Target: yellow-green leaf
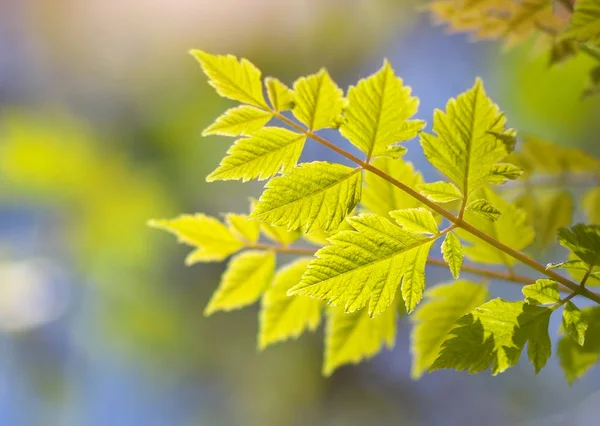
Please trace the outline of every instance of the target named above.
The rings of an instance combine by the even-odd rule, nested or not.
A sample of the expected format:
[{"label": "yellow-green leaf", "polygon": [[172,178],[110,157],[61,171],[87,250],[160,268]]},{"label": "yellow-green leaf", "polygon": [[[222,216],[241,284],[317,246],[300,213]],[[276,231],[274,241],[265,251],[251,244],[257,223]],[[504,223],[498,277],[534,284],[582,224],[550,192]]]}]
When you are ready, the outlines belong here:
[{"label": "yellow-green leaf", "polygon": [[209,78],[210,85],[214,87],[220,96],[262,108],[268,108],[264,98],[260,70],[249,61],[243,58],[239,60],[233,55],[214,55],[198,50],[192,50],[190,53],[198,60],[204,72]]},{"label": "yellow-green leaf", "polygon": [[468,204],[466,207],[466,211],[473,212],[471,213],[477,214],[493,222],[499,219],[502,213],[492,205],[485,199],[476,199]]},{"label": "yellow-green leaf", "polygon": [[258,338],[258,347],[263,349],[272,344],[281,341],[299,337],[306,330],[314,330],[319,326],[323,306],[322,302],[305,297],[295,296],[287,296],[287,292],[290,288],[298,283],[312,258],[301,258],[277,271],[273,285],[263,295],[260,316],[260,328]]},{"label": "yellow-green leaf", "polygon": [[585,335],[588,328],[588,324],[580,309],[569,300],[565,305],[563,313],[562,325],[567,335],[580,345],[584,347],[585,341]]},{"label": "yellow-green leaf", "polygon": [[558,232],[559,243],[573,252],[578,257],[582,260],[591,268],[600,264],[600,225],[590,225],[578,224],[570,228],[560,228]]},{"label": "yellow-green leaf", "polygon": [[481,80],[477,79],[473,88],[449,101],[445,112],[436,109],[434,116],[433,129],[437,136],[421,133],[421,144],[429,161],[454,182],[466,197],[476,190],[492,184],[499,184],[515,177],[515,166],[499,162],[509,155],[513,146],[495,134],[513,133],[505,128],[505,116],[486,94]]},{"label": "yellow-green leaf", "polygon": [[418,378],[429,369],[437,358],[442,344],[450,332],[454,327],[457,320],[485,302],[488,298],[488,293],[485,285],[462,280],[451,283],[438,285],[425,293],[425,299],[421,305],[411,317],[415,325],[411,334],[411,351],[413,355],[412,374],[413,378]]},{"label": "yellow-green leaf", "polygon": [[587,324],[587,328],[585,332],[585,340],[583,346],[570,336],[566,335],[559,341],[558,350],[558,355],[560,359],[560,364],[564,371],[568,382],[571,384],[577,379],[581,377],[600,360],[600,309],[597,307],[587,307],[581,310],[582,321]]},{"label": "yellow-green leaf", "polygon": [[232,137],[243,135],[247,136],[252,134],[264,127],[272,117],[271,113],[249,105],[242,105],[237,107],[229,109],[222,115],[216,119],[217,120],[202,132],[203,136],[213,135],[234,136]]},{"label": "yellow-green leaf", "polygon": [[456,279],[458,279],[463,264],[464,258],[462,246],[460,241],[453,232],[449,232],[446,236],[442,244],[441,249],[443,258],[448,265],[453,277]]},{"label": "yellow-green leaf", "polygon": [[269,100],[272,106],[275,111],[285,111],[291,109],[294,104],[294,92],[279,80],[272,77],[266,77],[265,83]]},{"label": "yellow-green leaf", "polygon": [[317,130],[325,128],[332,127],[336,119],[341,113],[345,103],[342,91],[331,78],[326,70],[323,69],[316,74],[299,78],[294,84],[294,90],[296,94],[294,107],[292,111],[295,117],[304,124],[311,130]]},{"label": "yellow-green leaf", "polygon": [[302,228],[308,231],[319,229],[326,231],[331,231],[336,229],[344,219],[354,208],[360,199],[361,193],[361,176],[360,169],[324,162],[302,163],[288,174],[281,177],[276,177],[267,183],[266,190],[260,198],[251,216],[275,226],[283,226],[289,229],[298,229]]},{"label": "yellow-green leaf", "polygon": [[251,243],[255,243],[258,241],[260,232],[260,223],[256,221],[250,220],[248,215],[240,214],[230,213],[226,215],[226,221],[229,225],[229,229],[238,237]]},{"label": "yellow-green leaf", "polygon": [[227,156],[222,160],[218,168],[205,179],[209,182],[220,180],[239,180],[246,181],[256,178],[262,180],[272,177],[280,171],[287,172],[295,166],[300,156],[307,136],[277,127],[265,127],[247,138],[238,139],[227,152]]},{"label": "yellow-green leaf", "polygon": [[361,311],[348,314],[342,309],[330,309],[327,322],[325,336],[325,357],[323,367],[323,374],[328,377],[340,366],[346,364],[355,364],[372,357],[379,353],[384,344],[390,349],[395,345],[396,323],[396,311],[395,307],[390,307],[377,318],[370,318],[365,309]]},{"label": "yellow-green leaf", "polygon": [[263,293],[271,283],[273,277],[275,265],[275,253],[266,251],[249,250],[241,253],[233,257],[229,263],[226,270],[223,275],[218,288],[211,298],[204,312],[207,316],[217,311],[228,311],[240,308],[251,304],[258,300]]},{"label": "yellow-green leaf", "polygon": [[533,305],[555,304],[560,302],[560,295],[558,289],[558,285],[555,281],[548,279],[538,279],[534,284],[528,285],[522,288],[522,293],[526,298],[526,302]]},{"label": "yellow-green leaf", "polygon": [[187,244],[197,248],[186,257],[186,264],[190,265],[199,262],[206,262],[221,261],[243,248],[244,244],[224,225],[216,219],[202,214],[197,214],[193,215],[182,215],[173,219],[151,220],[148,224],[152,227],[165,230],[177,236],[179,242]]},{"label": "yellow-green leaf", "polygon": [[411,233],[432,235],[438,233],[438,227],[435,219],[431,211],[425,208],[420,207],[418,208],[396,210],[389,213],[392,218],[403,228]]},{"label": "yellow-green leaf", "polygon": [[446,203],[462,199],[462,195],[459,189],[453,184],[449,182],[439,181],[439,182],[420,184],[417,188],[419,192],[430,200],[439,203]]},{"label": "yellow-green leaf", "polygon": [[414,138],[426,123],[421,120],[409,120],[417,111],[419,103],[418,97],[411,97],[411,88],[404,85],[402,79],[397,76],[387,59],[380,70],[368,78],[360,80],[356,86],[350,86],[348,93],[348,108],[343,112],[346,119],[340,128],[340,133],[370,158],[380,156],[387,156],[392,145],[401,142]]},{"label": "yellow-green leaf", "polygon": [[402,283],[402,293],[408,313],[412,311],[421,299],[425,284],[424,272],[427,256],[435,237],[426,237],[408,232],[383,217],[370,214],[364,214],[346,219],[355,230],[338,232],[329,238],[331,244],[318,251],[299,284],[291,289],[288,294],[305,295],[326,301],[334,306],[344,306],[345,312],[354,312],[368,305],[368,312],[371,317],[379,315],[393,302],[398,285]]},{"label": "yellow-green leaf", "polygon": [[285,246],[291,244],[299,239],[303,234],[298,230],[288,230],[284,227],[272,226],[265,223],[261,223],[260,226],[261,230],[267,238],[275,242],[281,243]]},{"label": "yellow-green leaf", "polygon": [[589,41],[593,43],[600,44],[600,0],[576,0],[574,10],[568,28],[560,35],[561,39],[567,39],[571,38],[583,42]]},{"label": "yellow-green leaf", "polygon": [[589,223],[594,224],[600,225],[600,185],[588,191],[585,195],[582,202]]}]

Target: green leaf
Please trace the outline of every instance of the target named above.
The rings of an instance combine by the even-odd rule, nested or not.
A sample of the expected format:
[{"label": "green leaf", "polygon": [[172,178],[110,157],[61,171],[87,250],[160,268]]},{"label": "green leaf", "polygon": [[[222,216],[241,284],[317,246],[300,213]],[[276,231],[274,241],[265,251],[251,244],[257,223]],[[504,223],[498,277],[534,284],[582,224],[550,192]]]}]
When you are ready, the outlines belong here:
[{"label": "green leaf", "polygon": [[280,243],[286,246],[298,240],[303,234],[298,230],[288,230],[284,227],[272,226],[265,223],[261,223],[260,228],[266,237],[272,241]]},{"label": "green leaf", "polygon": [[588,191],[585,195],[582,202],[583,208],[585,212],[589,223],[600,225],[600,185]]},{"label": "green leaf", "polygon": [[267,183],[266,190],[260,198],[251,216],[275,226],[284,226],[288,229],[298,229],[302,228],[308,231],[316,229],[327,231],[335,230],[344,219],[354,208],[360,199],[361,193],[361,169],[324,162],[303,163],[284,176],[275,178]]},{"label": "green leaf", "polygon": [[446,203],[462,199],[462,195],[459,189],[453,184],[448,182],[440,181],[441,182],[428,183],[420,185],[417,188],[419,192],[430,200],[439,203]]},{"label": "green leaf", "polygon": [[274,280],[274,284],[263,295],[260,316],[260,328],[258,338],[258,345],[261,350],[274,343],[298,337],[306,330],[314,331],[320,323],[323,304],[319,301],[304,297],[287,296],[287,290],[298,283],[312,258],[301,258],[278,270]]},{"label": "green leaf", "polygon": [[[423,206],[420,202],[389,182],[372,173],[366,173],[364,176],[364,184],[361,205],[369,212],[383,216],[387,216],[390,211],[408,208],[413,208]],[[408,186],[414,189],[423,183],[423,178],[421,174],[415,170],[412,164],[401,159],[393,159],[382,157],[376,159],[371,163],[379,169]]]},{"label": "green leaf", "polygon": [[268,123],[272,117],[272,113],[247,105],[243,105],[229,109],[222,115],[216,119],[216,121],[203,131],[202,136],[214,135],[233,136],[233,137],[242,135],[247,136],[252,134],[264,127]]},{"label": "green leaf", "polygon": [[[515,206],[494,193],[488,189],[484,189],[477,194],[477,198],[483,198],[503,213],[500,218],[494,222],[468,211],[465,212],[464,219],[470,224],[504,244],[519,251],[530,245],[535,236],[532,228],[527,222],[526,214]],[[470,243],[472,245],[464,246],[463,250],[466,256],[475,262],[487,264],[502,264],[510,267],[515,264],[516,260],[499,250],[469,233],[457,228],[456,233],[461,239]]]},{"label": "green leaf", "polygon": [[462,246],[460,241],[453,232],[449,232],[446,236],[442,244],[441,249],[444,260],[448,265],[453,277],[456,279],[458,279],[463,264],[464,258]]},{"label": "green leaf", "polygon": [[502,138],[495,135],[513,131],[505,129],[505,118],[497,106],[486,95],[481,80],[477,79],[473,88],[449,101],[445,112],[436,109],[434,116],[433,129],[437,136],[421,133],[421,144],[429,161],[461,189],[462,193],[466,197],[476,190],[492,184],[499,184],[515,177],[515,166],[498,163],[508,156],[512,147]]},{"label": "green leaf", "polygon": [[590,225],[578,224],[570,228],[560,228],[558,232],[559,243],[570,250],[583,261],[590,266],[600,265],[600,226],[596,225]]},{"label": "green leaf", "polygon": [[207,317],[217,311],[228,311],[241,308],[257,301],[262,294],[271,283],[273,277],[275,266],[275,256],[274,252],[250,250],[234,256],[229,263],[225,272],[222,277],[220,285],[211,298],[204,312]]},{"label": "green leaf", "polygon": [[292,111],[295,117],[312,131],[332,127],[336,119],[340,115],[345,104],[342,91],[331,78],[325,69],[321,69],[317,74],[299,78],[294,84],[295,95],[295,105]]},{"label": "green leaf", "polygon": [[411,336],[411,351],[413,355],[412,372],[412,377],[416,379],[429,369],[437,358],[442,344],[459,319],[483,303],[488,299],[488,292],[484,285],[462,280],[451,283],[439,285],[426,292],[424,301],[411,317],[415,325],[414,325]]},{"label": "green leaf", "polygon": [[565,305],[563,313],[562,324],[567,336],[571,337],[575,342],[582,346],[585,344],[585,337],[588,326],[587,320],[583,316],[581,310],[571,302],[569,300]]},{"label": "green leaf", "polygon": [[526,342],[528,342],[528,354],[537,374],[542,369],[551,354],[551,343],[548,333],[549,321],[552,309],[527,304],[523,302],[510,302],[499,299],[493,299],[461,318],[442,345],[439,357],[435,361],[430,370],[446,369],[467,370],[471,373],[477,373],[485,370],[492,365],[493,376],[516,364]]},{"label": "green leaf", "polygon": [[226,221],[231,231],[239,238],[254,244],[258,241],[260,233],[260,223],[256,221],[250,220],[248,215],[240,214],[230,213],[226,215]]},{"label": "green leaf", "polygon": [[600,1],[596,0],[577,0],[574,7],[574,11],[567,29],[560,35],[560,39],[562,40],[571,38],[581,42],[589,41],[593,43],[600,44]]},{"label": "green leaf", "polygon": [[370,358],[379,353],[384,343],[389,349],[395,345],[396,323],[396,311],[395,307],[391,307],[376,318],[370,318],[366,310],[348,314],[342,309],[330,309],[325,334],[325,357],[323,367],[323,374],[328,377],[340,366],[346,364],[355,364],[365,359]]},{"label": "green leaf", "polygon": [[558,355],[560,359],[560,364],[564,371],[568,382],[571,384],[577,379],[581,377],[592,367],[600,361],[600,308],[596,306],[594,307],[587,307],[581,310],[582,322],[587,323],[588,326],[585,332],[585,340],[583,346],[568,335],[563,336],[559,342],[558,347]]},{"label": "green leaf", "polygon": [[294,92],[279,80],[272,77],[266,77],[265,83],[269,100],[274,110],[279,112],[289,110],[294,106]]},{"label": "green leaf", "polygon": [[389,62],[385,59],[383,66],[378,72],[367,78],[360,80],[356,86],[350,86],[348,93],[348,106],[344,113],[346,120],[340,127],[340,133],[370,158],[389,155],[390,147],[394,153],[392,145],[401,142],[414,138],[426,123],[421,120],[409,120],[417,111],[419,103],[418,97],[411,97],[411,88],[403,85],[402,79],[396,76],[394,71]]},{"label": "green leaf", "polygon": [[560,295],[558,289],[558,285],[555,281],[548,279],[538,279],[535,283],[522,288],[522,293],[526,298],[526,302],[533,305],[555,304],[561,301]]},{"label": "green leaf", "polygon": [[468,204],[465,210],[479,215],[493,222],[499,219],[502,213],[492,205],[488,201],[484,199],[476,199]]},{"label": "green leaf", "polygon": [[238,60],[235,56],[229,55],[214,55],[198,50],[191,50],[190,52],[199,62],[204,72],[209,78],[209,84],[214,87],[220,96],[258,107],[266,109],[268,108],[264,98],[261,79],[261,71],[246,59]]},{"label": "green leaf", "polygon": [[542,249],[551,246],[556,240],[557,231],[561,227],[570,225],[572,221],[574,208],[573,198],[569,191],[561,191],[541,195],[528,193],[518,199],[516,203],[526,211],[535,230],[536,234],[536,245]]},{"label": "green leaf", "polygon": [[220,180],[241,180],[245,182],[255,178],[262,180],[272,177],[281,170],[285,173],[290,171],[296,164],[300,156],[307,136],[282,128],[272,127],[267,127],[258,131],[250,137],[237,140],[227,152],[227,156],[222,160],[219,167],[205,179],[209,182]]},{"label": "green leaf", "polygon": [[355,230],[338,232],[329,238],[331,244],[319,250],[299,284],[291,289],[288,294],[304,295],[326,301],[334,306],[344,306],[346,312],[353,312],[361,309],[368,304],[368,312],[371,317],[379,315],[393,302],[398,284],[402,282],[401,287],[407,311],[411,312],[421,299],[425,284],[424,271],[428,253],[436,237],[426,237],[411,233],[393,224],[386,218],[369,213],[346,219]]},{"label": "green leaf", "polygon": [[224,225],[216,219],[202,214],[196,214],[194,215],[182,215],[174,219],[150,220],[147,224],[152,227],[165,230],[177,236],[179,242],[187,244],[197,248],[188,255],[185,262],[189,265],[199,262],[206,262],[221,261],[243,248],[244,244]]},{"label": "green leaf", "polygon": [[389,213],[392,218],[403,228],[409,232],[417,234],[427,234],[432,235],[438,233],[438,226],[434,217],[431,211],[425,208],[420,207],[410,209],[396,210]]},{"label": "green leaf", "polygon": [[[574,253],[569,256],[572,260],[556,264],[549,263],[546,267],[546,269],[563,269],[567,270],[570,276],[577,281],[581,281],[588,271],[590,266],[575,257]],[[586,282],[586,286],[591,286],[600,285],[600,266],[594,266]]]}]

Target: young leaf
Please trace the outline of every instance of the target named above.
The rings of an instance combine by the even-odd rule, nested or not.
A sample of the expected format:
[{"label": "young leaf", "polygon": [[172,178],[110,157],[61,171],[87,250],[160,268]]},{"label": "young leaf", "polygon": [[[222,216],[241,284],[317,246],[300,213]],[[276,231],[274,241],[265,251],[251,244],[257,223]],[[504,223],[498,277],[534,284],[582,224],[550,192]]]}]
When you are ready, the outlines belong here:
[{"label": "young leaf", "polygon": [[301,77],[294,83],[295,97],[295,105],[292,111],[295,117],[312,131],[330,127],[332,126],[337,118],[341,113],[345,103],[342,91],[334,82],[325,69],[321,69],[318,73],[307,77]]},{"label": "young leaf", "polygon": [[483,303],[488,299],[488,292],[484,285],[462,280],[447,284],[438,285],[426,292],[424,301],[411,317],[415,324],[411,334],[411,351],[413,355],[412,372],[412,377],[416,379],[429,369],[437,358],[442,344],[459,319]]},{"label": "young leaf", "polygon": [[570,250],[583,261],[591,267],[596,265],[600,265],[600,225],[590,225],[578,224],[570,228],[561,228],[558,232],[559,243]]},{"label": "young leaf", "polygon": [[409,232],[417,234],[427,234],[432,235],[438,233],[438,226],[434,217],[430,210],[420,207],[418,208],[396,210],[389,213],[392,218],[403,228]]},{"label": "young leaf", "polygon": [[258,107],[266,109],[268,108],[264,98],[261,79],[261,71],[246,59],[238,60],[235,56],[229,55],[214,55],[198,50],[192,50],[190,53],[198,60],[204,72],[209,78],[209,84],[214,87],[220,96]]},{"label": "young leaf", "polygon": [[477,214],[493,222],[499,219],[502,213],[492,205],[488,201],[484,199],[476,199],[470,203],[466,206],[466,210],[473,213]]},{"label": "young leaf", "polygon": [[419,192],[430,200],[439,203],[446,203],[462,199],[462,194],[455,185],[449,182],[439,181],[441,182],[428,183],[420,185],[417,188]]},{"label": "young leaf", "polygon": [[555,281],[548,279],[539,279],[533,284],[523,287],[522,292],[526,298],[526,302],[533,305],[555,304],[561,301],[560,295],[558,289],[558,285]]},{"label": "young leaf", "polygon": [[272,77],[266,77],[265,83],[269,100],[274,110],[279,112],[288,110],[293,108],[294,102],[294,92],[279,80]]},{"label": "young leaf", "polygon": [[458,279],[463,264],[464,258],[462,246],[460,241],[453,232],[449,232],[446,236],[442,244],[441,249],[444,260],[448,265],[453,277],[456,279]]},{"label": "young leaf", "polygon": [[[531,244],[534,238],[534,231],[527,222],[525,213],[488,189],[484,189],[477,194],[477,198],[482,198],[498,208],[503,213],[497,221],[493,222],[469,211],[465,212],[464,219],[470,224],[501,242],[516,250],[521,250]],[[456,233],[462,239],[470,243],[470,246],[465,246],[463,250],[466,256],[476,262],[488,264],[501,264],[509,266],[514,265],[516,261],[511,257],[467,232],[457,228]]]},{"label": "young leaf", "polygon": [[577,343],[582,346],[585,344],[585,337],[588,326],[587,320],[583,316],[582,311],[569,300],[565,305],[563,313],[562,324],[567,336],[571,337]]},{"label": "young leaf", "polygon": [[[390,211],[408,208],[414,208],[422,205],[419,201],[414,198],[382,178],[372,173],[366,173],[364,176],[364,186],[361,201],[361,205],[371,213],[386,216]],[[373,160],[372,164],[381,170],[412,188],[416,188],[423,183],[423,178],[421,174],[415,170],[412,164],[401,159],[393,159],[382,157]]]},{"label": "young leaf", "polygon": [[330,309],[325,332],[325,357],[323,367],[323,374],[328,377],[340,366],[346,364],[355,364],[365,359],[370,358],[379,353],[384,343],[389,349],[395,345],[396,323],[396,311],[395,307],[390,307],[376,318],[370,318],[365,309],[349,314],[342,309]]},{"label": "young leaf", "polygon": [[229,109],[222,115],[216,119],[216,121],[203,131],[202,136],[216,135],[231,136],[233,137],[242,135],[247,136],[252,134],[264,127],[268,123],[272,117],[271,113],[249,105],[243,105]]},{"label": "young leaf", "polygon": [[265,127],[247,138],[238,139],[229,149],[226,156],[221,162],[219,167],[205,179],[209,182],[220,180],[241,180],[245,182],[255,178],[262,180],[272,177],[281,170],[285,173],[290,171],[296,164],[300,156],[307,136],[277,127]]},{"label": "young leaf", "polygon": [[248,215],[230,213],[226,215],[226,221],[231,231],[238,237],[251,243],[255,243],[258,241],[260,232],[260,223],[249,219]]},{"label": "young leaf", "polygon": [[292,338],[297,338],[306,330],[315,330],[320,322],[322,307],[322,302],[304,297],[294,297],[287,296],[287,290],[298,283],[312,258],[301,258],[280,269],[275,276],[274,283],[263,295],[260,316],[260,328],[258,338],[258,345],[261,350],[274,343]]},{"label": "young leaf", "polygon": [[331,244],[319,250],[309,266],[300,283],[289,291],[289,295],[305,295],[326,301],[334,306],[343,305],[347,313],[359,310],[368,304],[368,313],[372,318],[380,314],[393,302],[398,284],[402,282],[402,294],[406,304],[407,311],[411,312],[421,299],[425,284],[424,272],[427,256],[435,237],[428,238],[408,232],[383,217],[370,214],[365,214],[346,219],[355,230],[338,232],[329,238]]},{"label": "young leaf", "polygon": [[523,302],[508,302],[501,299],[493,299],[461,318],[442,345],[439,357],[435,361],[429,371],[448,368],[460,371],[467,370],[471,373],[477,373],[486,370],[491,364],[493,375],[499,374],[517,363],[524,345],[528,342],[528,354],[537,374],[543,367],[551,354],[551,343],[548,333],[549,321],[552,309],[527,304]]},{"label": "young leaf", "polygon": [[568,27],[561,35],[561,39],[574,39],[581,42],[589,41],[593,43],[600,44],[600,1],[596,0],[577,0],[574,7],[574,11]]},{"label": "young leaf", "polygon": [[221,261],[243,248],[244,244],[224,225],[216,219],[202,214],[196,214],[194,215],[182,215],[176,218],[169,220],[152,220],[148,222],[149,226],[167,231],[178,237],[178,241],[195,247],[196,249],[188,255],[185,262],[189,265],[199,262],[206,262]]},{"label": "young leaf", "polygon": [[588,307],[581,310],[582,317],[582,321],[588,325],[585,334],[585,340],[583,346],[568,335],[562,337],[558,345],[558,355],[560,359],[560,364],[564,371],[568,382],[571,384],[577,379],[584,375],[589,369],[600,361],[600,308],[596,307]]},{"label": "young leaf", "polygon": [[288,229],[296,229],[303,228],[307,231],[318,229],[326,231],[334,230],[354,208],[360,199],[361,193],[361,176],[360,169],[324,162],[303,163],[284,176],[275,178],[267,183],[266,190],[260,198],[251,216],[275,226],[284,226]]},{"label": "young leaf", "polygon": [[481,80],[477,79],[473,88],[448,102],[446,112],[436,110],[434,116],[433,129],[437,136],[421,133],[421,144],[428,160],[458,186],[466,197],[476,190],[492,184],[499,184],[515,177],[516,171],[513,165],[498,163],[508,156],[512,147],[502,138],[497,137],[494,133],[503,135],[506,131],[504,115],[485,93]]},{"label": "young leaf", "polygon": [[346,120],[340,127],[340,133],[370,158],[388,155],[391,145],[414,138],[426,123],[421,120],[409,120],[417,111],[419,103],[418,98],[411,96],[411,88],[403,85],[402,79],[396,76],[394,70],[386,59],[381,69],[370,77],[360,80],[356,86],[350,86],[348,93],[348,106],[344,113]]},{"label": "young leaf", "polygon": [[233,257],[229,263],[218,288],[211,298],[204,312],[207,317],[217,311],[228,311],[241,308],[255,302],[262,294],[271,283],[273,277],[275,265],[275,255],[273,252],[250,250],[239,254]]}]

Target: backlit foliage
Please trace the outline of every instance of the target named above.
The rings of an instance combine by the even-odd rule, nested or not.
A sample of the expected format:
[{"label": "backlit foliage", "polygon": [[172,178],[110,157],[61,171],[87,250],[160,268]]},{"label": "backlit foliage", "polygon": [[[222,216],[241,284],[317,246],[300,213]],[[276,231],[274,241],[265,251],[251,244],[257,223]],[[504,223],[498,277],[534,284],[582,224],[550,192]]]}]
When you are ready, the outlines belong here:
[{"label": "backlit foliage", "polygon": [[[498,374],[515,365],[527,345],[527,355],[537,374],[553,353],[548,329],[551,316],[561,309],[564,335],[557,350],[569,382],[582,375],[599,357],[598,334],[597,307],[581,310],[570,300],[579,295],[600,304],[600,296],[588,290],[600,276],[600,228],[598,224],[598,187],[586,193],[582,201],[590,223],[572,226],[574,200],[566,187],[539,200],[535,188],[540,179],[584,178],[597,183],[600,162],[587,154],[527,137],[520,145],[501,108],[488,96],[480,79],[433,114],[432,133],[422,132],[425,122],[416,118],[419,100],[386,60],[375,74],[342,91],[325,70],[297,79],[292,89],[270,76],[263,81],[259,69],[247,60],[193,51],[210,82],[220,95],[241,102],[216,120],[204,133],[238,137],[217,169],[207,177],[207,181],[269,179],[260,198],[252,202],[249,214],[226,213],[224,221],[201,214],[149,222],[152,226],[169,231],[193,248],[186,263],[221,261],[231,256],[220,284],[205,310],[205,315],[244,307],[260,300],[259,349],[316,329],[325,318],[325,351],[322,373],[329,376],[337,367],[369,358],[395,343],[398,309],[413,314],[413,377],[442,368]],[[438,13],[455,14],[455,25],[488,9],[509,14],[511,25],[503,21],[501,32],[514,31],[513,38],[534,30],[525,24],[531,15],[552,14],[541,2],[437,1]],[[428,183],[401,155],[407,150],[402,144],[418,136],[426,158],[447,180]],[[545,247],[556,241],[556,234],[561,245],[571,253],[564,263],[544,266],[520,252],[538,244]],[[522,300],[511,301],[490,297],[486,283],[489,277],[524,284]],[[354,164],[301,161],[304,144],[317,142],[331,149]],[[426,265],[447,266],[455,281],[427,289]],[[361,159],[320,136],[320,129],[335,129],[362,153]],[[529,279],[515,275],[512,269],[521,262],[535,272]],[[477,275],[477,280],[456,279],[466,273]],[[574,281],[557,273],[567,271]],[[455,12],[459,3],[467,12]],[[300,256],[290,263],[286,256]]]}]

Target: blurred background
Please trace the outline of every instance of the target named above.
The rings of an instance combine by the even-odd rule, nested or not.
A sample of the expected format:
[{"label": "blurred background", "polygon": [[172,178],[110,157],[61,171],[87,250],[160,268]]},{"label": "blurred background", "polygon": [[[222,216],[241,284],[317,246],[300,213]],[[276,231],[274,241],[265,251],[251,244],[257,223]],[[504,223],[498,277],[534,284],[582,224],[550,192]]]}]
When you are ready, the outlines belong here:
[{"label": "blurred background", "polygon": [[[569,389],[555,358],[537,378],[526,362],[496,378],[439,371],[416,382],[410,380],[409,323],[401,319],[396,348],[356,367],[342,368],[329,379],[321,377],[322,331],[260,352],[256,351],[257,307],[204,319],[202,312],[224,265],[183,266],[186,249],[169,236],[146,227],[148,218],[169,217],[185,212],[246,212],[248,196],[259,195],[260,184],[205,183],[204,178],[218,163],[231,141],[225,138],[200,138],[201,131],[230,104],[216,95],[188,52],[189,48],[246,56],[267,74],[288,83],[325,65],[343,88],[378,69],[385,56],[422,101],[418,117],[430,122],[434,108],[443,108],[448,98],[470,88],[476,76],[483,76],[488,93],[506,110],[511,127],[600,155],[600,96],[580,100],[591,62],[583,56],[549,70],[548,60],[532,43],[504,52],[498,43],[470,43],[464,35],[448,35],[417,10],[422,2],[407,0],[0,0],[0,426],[380,425],[596,425],[600,411],[600,375],[594,371]],[[423,162],[417,142],[410,142],[408,158],[432,180],[436,174]],[[308,143],[305,158],[338,159]],[[519,288],[493,284],[495,294],[518,298]],[[433,269],[427,273],[430,285],[448,276]],[[565,255],[549,251],[543,260]]]}]

